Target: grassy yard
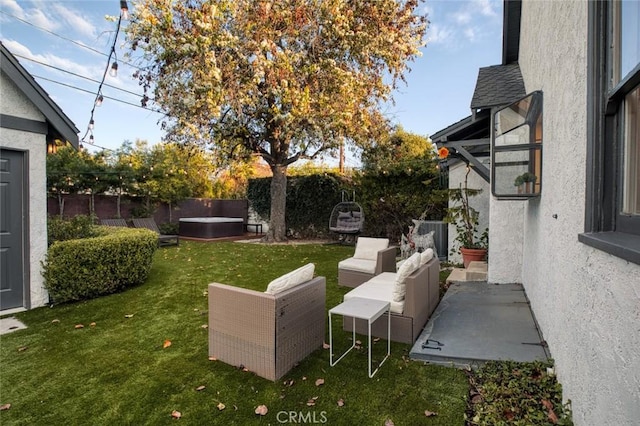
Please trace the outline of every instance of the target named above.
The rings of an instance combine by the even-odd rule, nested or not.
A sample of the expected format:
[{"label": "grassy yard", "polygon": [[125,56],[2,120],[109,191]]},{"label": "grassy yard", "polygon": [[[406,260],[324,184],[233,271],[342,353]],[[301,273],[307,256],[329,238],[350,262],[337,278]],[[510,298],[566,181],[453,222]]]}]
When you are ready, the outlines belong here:
[{"label": "grassy yard", "polygon": [[[407,359],[410,345],[392,344],[392,354],[373,379],[368,379],[366,347],[349,355],[334,367],[329,367],[329,350],[320,348],[276,384],[221,362],[207,360],[207,284],[214,281],[263,291],[270,280],[309,262],[316,263],[316,274],[327,277],[327,308],[337,305],[348,288],[337,287],[337,261],[353,254],[353,248],[333,245],[287,245],[267,246],[259,244],[182,242],[179,247],[158,249],[150,277],[145,284],[121,293],[86,302],[37,309],[17,315],[29,328],[0,337],[0,404],[11,404],[11,408],[0,412],[0,425],[88,425],[153,424],[228,425],[316,423],[335,425],[384,425],[389,419],[396,425],[463,425],[469,386],[465,374],[457,369],[427,365]],[[386,351],[386,342],[381,340],[374,345],[374,355],[379,358]],[[265,417],[254,413],[260,404],[269,408]],[[437,416],[425,417],[425,410],[436,412]],[[180,412],[181,419],[171,417],[174,410]],[[324,384],[316,385],[317,379],[324,379]]]}]

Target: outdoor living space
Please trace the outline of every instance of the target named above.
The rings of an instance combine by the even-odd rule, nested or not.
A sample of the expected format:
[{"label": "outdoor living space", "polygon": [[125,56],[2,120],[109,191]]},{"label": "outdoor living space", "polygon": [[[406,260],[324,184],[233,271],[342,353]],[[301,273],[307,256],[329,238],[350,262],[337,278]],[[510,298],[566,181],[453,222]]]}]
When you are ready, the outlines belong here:
[{"label": "outdoor living space", "polygon": [[[219,282],[263,292],[270,280],[311,261],[315,264],[315,275],[326,277],[326,310],[338,305],[349,289],[337,285],[337,262],[353,254],[353,247],[321,243],[267,245],[258,243],[221,242],[209,243],[186,241],[177,246],[158,249],[147,283],[122,292],[81,303],[66,304],[19,313],[15,316],[27,327],[1,336],[0,354],[3,360],[2,387],[2,404],[10,404],[10,409],[0,412],[2,423],[56,423],[59,418],[72,419],[77,423],[110,424],[126,421],[132,423],[165,423],[177,416],[191,424],[249,424],[258,420],[261,405],[267,408],[266,418],[277,421],[278,412],[293,411],[325,416],[328,424],[383,424],[388,421],[410,425],[424,423],[425,412],[437,413],[429,423],[445,425],[461,424],[470,387],[464,370],[409,360],[411,345],[391,342],[391,355],[371,380],[367,375],[367,344],[361,344],[332,368],[329,362],[330,354],[326,345],[318,348],[276,382],[265,380],[242,365],[229,365],[207,355],[208,283]],[[386,354],[387,340],[374,338],[372,352],[374,366]],[[341,332],[341,319],[335,317],[333,327],[337,337],[347,340],[351,333]]]}]

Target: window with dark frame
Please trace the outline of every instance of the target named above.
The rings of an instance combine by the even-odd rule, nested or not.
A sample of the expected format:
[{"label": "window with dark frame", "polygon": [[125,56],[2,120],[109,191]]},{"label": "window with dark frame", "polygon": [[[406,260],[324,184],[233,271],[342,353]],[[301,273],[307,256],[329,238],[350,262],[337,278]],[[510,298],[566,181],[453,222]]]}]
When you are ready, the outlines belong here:
[{"label": "window with dark frame", "polygon": [[497,111],[494,115],[493,125],[491,172],[491,184],[492,194],[499,199],[526,199],[539,196],[541,190],[542,162],[542,111],[543,97],[542,92],[536,91],[515,102],[508,106]]},{"label": "window with dark frame", "polygon": [[579,235],[579,241],[632,262],[640,264],[640,2],[631,0],[618,1],[589,2],[589,25],[588,120],[587,184],[585,233]]}]

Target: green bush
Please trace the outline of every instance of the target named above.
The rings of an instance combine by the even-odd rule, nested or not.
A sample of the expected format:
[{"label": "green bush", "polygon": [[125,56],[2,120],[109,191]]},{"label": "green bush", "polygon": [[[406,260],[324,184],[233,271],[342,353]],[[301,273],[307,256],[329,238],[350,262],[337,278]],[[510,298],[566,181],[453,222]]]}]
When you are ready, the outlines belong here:
[{"label": "green bush", "polygon": [[[341,189],[345,184],[339,175],[328,173],[311,175],[295,176],[287,178],[287,200],[285,216],[287,229],[295,236],[306,238],[323,237],[329,235],[329,219],[333,208],[340,200]],[[249,179],[247,196],[254,210],[262,217],[266,219],[270,218],[270,190],[271,178]]]},{"label": "green bush", "polygon": [[148,276],[152,263],[154,253],[157,248],[157,235],[153,231],[141,229],[96,227],[102,235],[96,237],[56,242],[49,247],[43,266],[43,273],[45,284],[54,303],[60,303],[90,299],[102,295],[113,293],[143,283]]},{"label": "green bush", "polygon": [[48,219],[47,228],[48,244],[50,245],[57,241],[63,241],[75,239],[88,238],[98,236],[100,232],[94,224],[93,218],[91,216],[83,215],[78,215],[70,219],[66,219],[50,216]]},{"label": "green bush", "polygon": [[179,230],[179,223],[175,222],[168,222],[159,224],[158,223],[158,227],[161,233],[161,234],[168,235],[177,235]]}]

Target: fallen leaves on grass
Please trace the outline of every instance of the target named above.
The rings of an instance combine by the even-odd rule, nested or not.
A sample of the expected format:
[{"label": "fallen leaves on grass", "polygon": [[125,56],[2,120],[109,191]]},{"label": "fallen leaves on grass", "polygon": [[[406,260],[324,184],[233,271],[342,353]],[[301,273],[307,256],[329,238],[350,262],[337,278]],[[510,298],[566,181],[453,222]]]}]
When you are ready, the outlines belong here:
[{"label": "fallen leaves on grass", "polygon": [[268,413],[268,409],[266,405],[259,405],[255,410],[255,414],[262,416],[266,415]]},{"label": "fallen leaves on grass", "polygon": [[181,412],[177,411],[178,410],[173,410],[171,414],[172,417],[178,419],[182,417],[182,416]]},{"label": "fallen leaves on grass", "polygon": [[96,326],[96,322],[91,322],[90,325],[91,327],[95,327]]},{"label": "fallen leaves on grass", "polygon": [[306,404],[308,406],[314,406],[316,402],[319,397],[318,396],[314,396],[314,397],[308,400]]},{"label": "fallen leaves on grass", "polygon": [[84,325],[82,324],[78,324],[73,328],[77,329],[81,329],[84,328]]},{"label": "fallen leaves on grass", "polygon": [[320,386],[324,384],[325,383],[324,379],[320,378],[316,380],[315,383],[316,386]]},{"label": "fallen leaves on grass", "polygon": [[212,356],[211,355],[208,359],[211,361],[217,361],[217,358]]},{"label": "fallen leaves on grass", "polygon": [[340,407],[344,406],[344,404],[345,404],[343,399],[339,399],[337,402],[337,405]]},{"label": "fallen leaves on grass", "polygon": [[28,346],[23,346],[18,348],[18,352],[23,352],[27,350],[28,348]]},{"label": "fallen leaves on grass", "polygon": [[5,404],[4,404],[0,406],[0,411],[5,411],[10,409],[11,408],[11,404],[9,403]]},{"label": "fallen leaves on grass", "polygon": [[134,314],[125,314],[124,317],[126,318],[130,318],[134,317]]},{"label": "fallen leaves on grass", "polygon": [[224,404],[221,402],[217,404],[217,409],[221,411],[225,409],[226,408],[225,404]]},{"label": "fallen leaves on grass", "polygon": [[426,411],[424,413],[426,417],[430,417],[437,416],[437,414],[438,413],[427,410],[424,410]]},{"label": "fallen leaves on grass", "polygon": [[205,389],[207,387],[203,385],[200,386],[199,386],[194,390],[199,391],[201,391]]},{"label": "fallen leaves on grass", "polygon": [[323,349],[330,349],[331,346],[325,342],[323,342]]},{"label": "fallen leaves on grass", "polygon": [[201,328],[206,329],[208,328],[208,324],[205,324],[201,325]]},{"label": "fallen leaves on grass", "polygon": [[54,324],[60,323],[60,320],[58,319],[54,319],[50,322]]},{"label": "fallen leaves on grass", "polygon": [[172,342],[169,340],[165,340],[163,344],[163,349],[168,347],[171,346]]},{"label": "fallen leaves on grass", "polygon": [[284,385],[290,387],[295,383],[294,380],[295,379],[284,380]]},{"label": "fallen leaves on grass", "polygon": [[391,419],[387,419],[385,422],[384,426],[395,426],[393,421]]}]

